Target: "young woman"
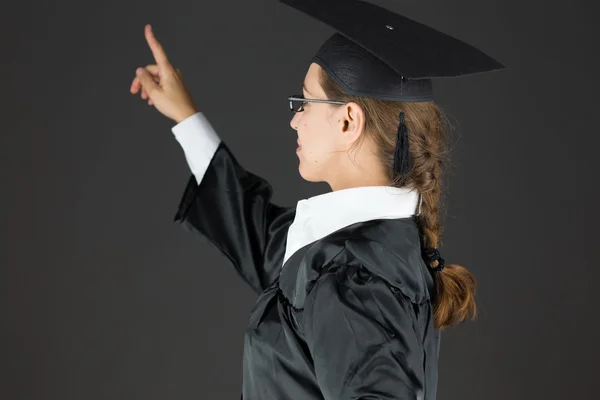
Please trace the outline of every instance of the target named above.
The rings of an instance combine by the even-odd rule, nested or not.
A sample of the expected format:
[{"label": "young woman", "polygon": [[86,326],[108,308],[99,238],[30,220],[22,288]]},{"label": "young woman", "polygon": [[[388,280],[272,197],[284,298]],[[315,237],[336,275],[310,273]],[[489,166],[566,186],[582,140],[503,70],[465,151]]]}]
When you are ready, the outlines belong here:
[{"label": "young woman", "polygon": [[[173,67],[148,25],[145,36],[158,64],[139,69],[130,89],[177,123],[172,130],[182,147],[192,173],[174,219],[221,250],[260,296],[251,312],[244,342],[243,399],[435,399],[440,330],[475,316],[475,279],[466,268],[453,264],[447,266],[437,250],[441,229],[438,212],[446,147],[444,115],[433,101],[430,77],[461,75],[504,68],[500,64],[473,48],[428,27],[368,3],[348,0],[287,0],[283,2],[332,26],[338,31],[323,44],[310,64],[303,83],[303,94],[289,97],[291,111],[295,112],[290,124],[298,136],[299,174],[308,181],[329,183],[331,192],[299,201],[295,207],[282,207],[271,202],[272,189],[268,182],[243,168],[194,103],[184,85],[179,69]],[[364,24],[382,29],[362,29]]]}]

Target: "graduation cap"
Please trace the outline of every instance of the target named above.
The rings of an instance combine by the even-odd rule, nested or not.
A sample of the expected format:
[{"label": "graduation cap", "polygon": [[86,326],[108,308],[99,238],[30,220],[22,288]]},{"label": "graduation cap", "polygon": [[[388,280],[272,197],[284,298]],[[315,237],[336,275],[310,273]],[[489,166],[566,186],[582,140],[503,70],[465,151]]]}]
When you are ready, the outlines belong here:
[{"label": "graduation cap", "polygon": [[[432,78],[452,77],[504,69],[504,66],[473,46],[418,22],[371,3],[359,0],[278,0],[283,3],[300,11],[328,25],[337,31],[323,44],[311,61],[320,65],[345,93],[360,96],[391,101],[419,102],[433,100]],[[393,172],[403,176],[410,171],[407,130],[404,122],[404,113],[401,111]]]}]

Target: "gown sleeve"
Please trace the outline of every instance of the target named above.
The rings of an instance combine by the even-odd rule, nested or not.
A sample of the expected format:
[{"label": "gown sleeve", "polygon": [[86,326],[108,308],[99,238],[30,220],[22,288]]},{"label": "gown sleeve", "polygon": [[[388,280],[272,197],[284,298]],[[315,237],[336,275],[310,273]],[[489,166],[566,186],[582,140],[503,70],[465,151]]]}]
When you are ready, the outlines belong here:
[{"label": "gown sleeve", "polygon": [[424,374],[423,369],[424,362],[420,344],[413,328],[414,314],[410,300],[397,292],[393,292],[384,280],[362,268],[341,266],[334,271],[325,273],[318,278],[307,296],[303,313],[303,329],[308,348],[313,361],[318,384],[325,399],[423,399]]},{"label": "gown sleeve", "polygon": [[202,113],[198,113],[174,127],[173,132],[184,149],[187,161],[192,172],[178,207],[174,220],[199,237],[215,246],[230,259],[236,270],[256,292],[260,293],[273,282],[279,273],[284,255],[288,229],[295,216],[295,208],[279,206],[271,202],[272,188],[267,181],[243,168],[238,162],[227,146],[216,134]]}]

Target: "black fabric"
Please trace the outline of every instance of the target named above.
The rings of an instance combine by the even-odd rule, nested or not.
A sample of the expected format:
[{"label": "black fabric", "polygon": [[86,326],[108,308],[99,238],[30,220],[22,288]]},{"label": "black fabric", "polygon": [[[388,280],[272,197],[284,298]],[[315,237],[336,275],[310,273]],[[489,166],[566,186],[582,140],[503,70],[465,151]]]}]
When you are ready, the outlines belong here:
[{"label": "black fabric", "polygon": [[452,77],[504,69],[504,66],[478,49],[458,39],[394,12],[368,2],[357,0],[279,0],[284,4],[298,10],[337,30],[321,47],[312,60],[323,67],[346,93],[389,101],[428,101],[434,99],[431,78]]},{"label": "black fabric", "polygon": [[188,183],[174,219],[199,237],[213,244],[229,258],[240,275],[260,294],[250,314],[244,338],[243,377],[242,398],[248,400],[359,399],[436,399],[437,363],[439,352],[439,331],[434,329],[433,311],[434,285],[432,277],[422,259],[418,226],[414,218],[370,220],[347,226],[299,249],[286,262],[282,269],[287,231],[294,217],[294,209],[275,205],[271,201],[271,187],[265,180],[244,170],[237,162],[223,141],[219,146],[201,183],[197,185],[193,176]]},{"label": "black fabric", "polygon": [[321,66],[340,87],[342,91],[348,94],[388,101],[431,101],[434,97],[432,79],[409,79],[400,75],[381,60],[353,41],[339,33],[335,33],[321,45],[317,53],[311,60]]},{"label": "black fabric", "polygon": [[201,238],[210,242],[228,257],[242,277],[259,294],[278,276],[285,250],[287,231],[295,216],[295,207],[282,207],[271,202],[272,188],[268,182],[242,168],[224,142],[221,142],[200,185],[197,184],[195,176],[190,176],[174,220],[192,232],[201,234]]}]

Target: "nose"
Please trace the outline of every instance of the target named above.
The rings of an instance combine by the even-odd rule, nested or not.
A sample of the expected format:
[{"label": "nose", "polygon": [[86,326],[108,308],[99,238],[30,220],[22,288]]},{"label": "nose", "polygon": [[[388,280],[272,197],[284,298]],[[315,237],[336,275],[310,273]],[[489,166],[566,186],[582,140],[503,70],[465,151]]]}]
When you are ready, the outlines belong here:
[{"label": "nose", "polygon": [[299,113],[294,113],[294,115],[290,122],[290,127],[291,125],[292,129],[297,130],[298,122],[296,121],[300,118]]}]

